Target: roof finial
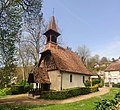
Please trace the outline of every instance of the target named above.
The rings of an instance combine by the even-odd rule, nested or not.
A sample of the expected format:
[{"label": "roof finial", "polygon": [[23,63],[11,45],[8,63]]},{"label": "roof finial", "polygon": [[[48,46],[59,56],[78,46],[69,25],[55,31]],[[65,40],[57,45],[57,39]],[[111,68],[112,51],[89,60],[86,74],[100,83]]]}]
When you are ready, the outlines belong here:
[{"label": "roof finial", "polygon": [[54,7],[53,9],[53,17],[54,15]]}]

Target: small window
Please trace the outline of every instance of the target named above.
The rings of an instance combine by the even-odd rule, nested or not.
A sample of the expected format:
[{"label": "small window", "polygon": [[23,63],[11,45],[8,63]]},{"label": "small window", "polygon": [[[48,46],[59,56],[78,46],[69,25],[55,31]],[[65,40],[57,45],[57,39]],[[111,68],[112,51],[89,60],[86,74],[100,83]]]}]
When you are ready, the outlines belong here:
[{"label": "small window", "polygon": [[90,80],[90,75],[89,77],[89,82]]},{"label": "small window", "polygon": [[50,37],[51,36],[47,37],[47,43],[50,42]]},{"label": "small window", "polygon": [[51,39],[52,42],[57,43],[57,38],[54,36],[52,36]]},{"label": "small window", "polygon": [[70,82],[72,82],[72,73],[70,76]]},{"label": "small window", "polygon": [[83,76],[83,84],[85,81],[85,76]]},{"label": "small window", "polygon": [[45,57],[44,62],[45,67],[47,68],[50,64],[50,56],[46,56],[48,57]]}]

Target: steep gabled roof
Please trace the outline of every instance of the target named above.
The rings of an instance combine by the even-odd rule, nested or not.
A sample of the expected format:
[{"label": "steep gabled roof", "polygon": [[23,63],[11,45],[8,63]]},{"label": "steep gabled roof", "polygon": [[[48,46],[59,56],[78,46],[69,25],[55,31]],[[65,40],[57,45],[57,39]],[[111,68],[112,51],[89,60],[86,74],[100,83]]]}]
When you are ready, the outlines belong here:
[{"label": "steep gabled roof", "polygon": [[[50,84],[50,80],[48,74],[48,73],[45,68],[43,68],[36,66],[31,72],[32,75],[33,73],[34,82],[36,83],[49,84]],[[28,78],[30,81],[31,83],[31,79]],[[29,74],[29,76],[30,76],[30,75]],[[32,83],[33,83],[33,82],[32,81]]]},{"label": "steep gabled roof", "polygon": [[58,70],[63,71],[75,73],[81,74],[92,75],[91,72],[90,73],[81,61],[77,54],[68,49],[65,49],[59,46],[53,44],[51,45],[55,45],[54,46],[45,50],[42,54],[47,51],[50,51],[51,55],[53,56],[56,66]]},{"label": "steep gabled roof", "polygon": [[112,63],[104,70],[107,71],[120,71],[120,61],[117,61]]}]

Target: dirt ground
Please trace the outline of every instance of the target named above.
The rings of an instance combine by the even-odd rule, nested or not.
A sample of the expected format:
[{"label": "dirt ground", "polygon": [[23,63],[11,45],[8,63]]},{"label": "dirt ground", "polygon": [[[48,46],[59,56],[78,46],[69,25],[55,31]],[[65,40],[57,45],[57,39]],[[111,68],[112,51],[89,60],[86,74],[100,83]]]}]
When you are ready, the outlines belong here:
[{"label": "dirt ground", "polygon": [[8,104],[19,105],[42,105],[57,104],[62,104],[76,102],[82,100],[88,99],[94,97],[103,95],[109,92],[111,90],[108,88],[100,88],[100,90],[98,92],[92,93],[85,95],[75,97],[67,99],[61,100],[50,100],[38,99],[30,98],[29,99],[28,94],[17,95],[11,96],[4,98],[0,98],[0,105]]}]

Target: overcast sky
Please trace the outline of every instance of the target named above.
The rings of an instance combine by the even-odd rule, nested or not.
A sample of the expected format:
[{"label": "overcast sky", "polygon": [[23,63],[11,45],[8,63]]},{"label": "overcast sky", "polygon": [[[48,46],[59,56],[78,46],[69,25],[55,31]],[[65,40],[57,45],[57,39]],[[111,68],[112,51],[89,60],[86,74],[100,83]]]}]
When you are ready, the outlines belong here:
[{"label": "overcast sky", "polygon": [[50,18],[53,14],[53,7],[54,9],[54,16],[55,16],[58,27],[62,30],[62,38],[65,45],[70,47],[73,49],[72,50],[76,51],[78,46],[85,45],[90,49],[92,55],[98,54],[102,57],[104,56],[110,58],[118,58],[120,55],[120,0],[44,0],[43,7],[42,12],[43,10],[44,17],[47,22],[51,19]]}]

